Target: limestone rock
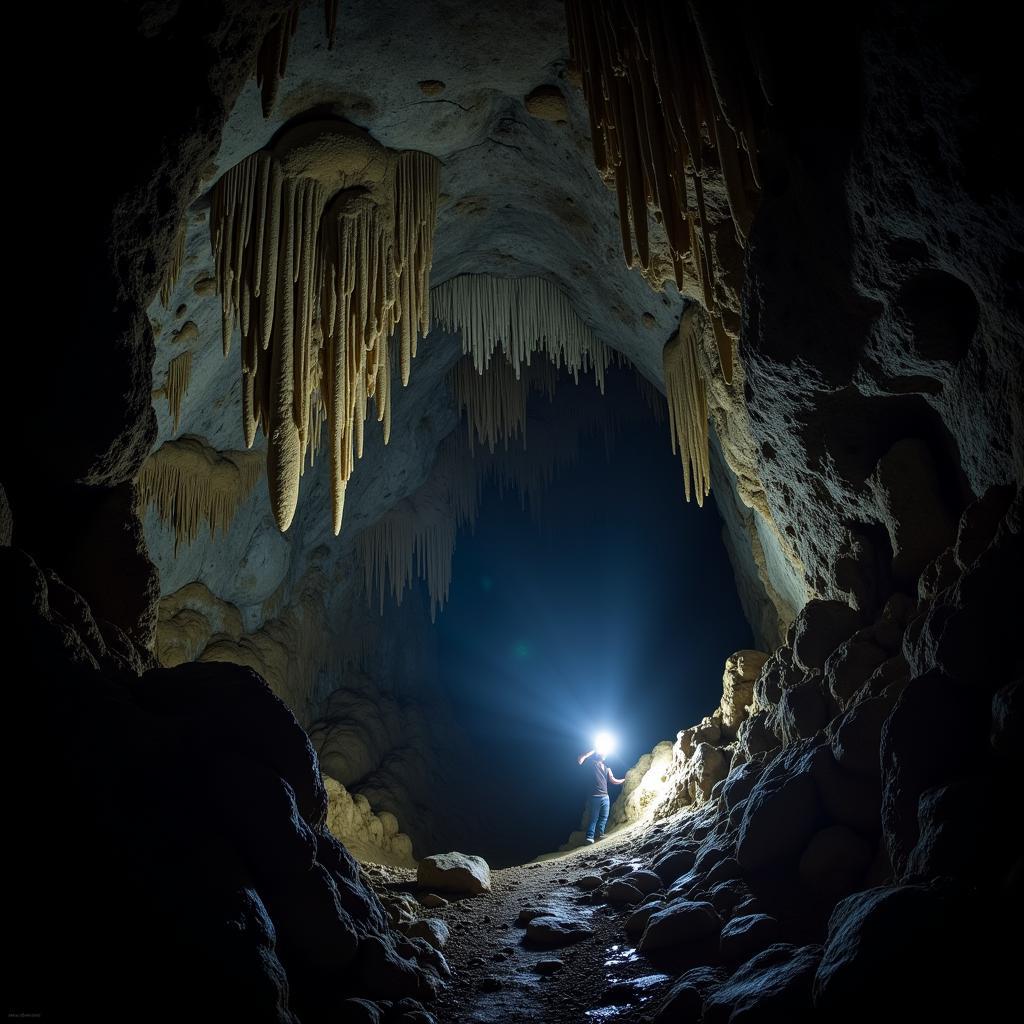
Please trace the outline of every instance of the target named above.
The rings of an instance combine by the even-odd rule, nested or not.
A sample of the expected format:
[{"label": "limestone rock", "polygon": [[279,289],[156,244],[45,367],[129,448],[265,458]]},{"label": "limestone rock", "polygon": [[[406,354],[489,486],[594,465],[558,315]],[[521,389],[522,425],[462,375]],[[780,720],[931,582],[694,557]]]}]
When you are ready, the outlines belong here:
[{"label": "limestone rock", "polygon": [[879,757],[882,728],[895,702],[887,696],[878,696],[858,703],[830,725],[829,730],[832,750],[837,762],[850,772],[870,778],[879,778],[881,773]]},{"label": "limestone rock", "polygon": [[717,940],[721,927],[721,921],[715,908],[709,902],[696,902],[685,899],[675,899],[650,917],[637,948],[645,952],[669,946],[676,946],[703,940]]},{"label": "limestone rock", "polygon": [[691,803],[700,804],[709,800],[713,786],[728,774],[728,762],[720,749],[707,742],[700,742],[685,764],[683,778]]},{"label": "limestone rock", "polygon": [[891,862],[898,878],[902,877],[910,854],[918,839],[918,801],[925,790],[971,773],[988,746],[989,716],[988,702],[979,690],[959,684],[937,671],[915,679],[907,686],[883,727],[880,760],[882,771],[882,820]]},{"label": "limestone rock", "polygon": [[448,927],[443,920],[435,918],[426,918],[418,920],[407,929],[406,934],[412,938],[421,938],[425,940],[436,949],[441,950],[447,943],[450,936]]},{"label": "limestone rock", "polygon": [[897,583],[912,586],[925,566],[937,555],[954,543],[955,525],[942,496],[937,467],[927,444],[916,438],[905,438],[894,445],[882,456],[868,484],[874,493],[890,538],[893,553],[892,572]]},{"label": "limestone rock", "polygon": [[566,122],[568,118],[568,106],[564,95],[557,86],[549,85],[540,85],[524,98],[524,104],[528,112],[536,118],[552,122]]},{"label": "limestone rock", "polygon": [[769,711],[763,710],[751,716],[740,725],[738,732],[739,746],[748,760],[754,759],[757,755],[771,751],[779,747],[781,742],[769,724],[771,719]]},{"label": "limestone rock", "polygon": [[[741,823],[736,858],[745,870],[754,871],[795,859],[822,822],[823,811],[813,772],[815,763],[823,757],[823,749],[810,740],[802,740],[775,758],[755,785],[748,798]],[[824,753],[831,755],[825,747]]]},{"label": "limestone rock", "polygon": [[741,967],[722,985],[711,992],[704,1005],[703,1024],[725,1024],[729,1021],[756,1019],[771,1020],[800,1019],[810,1014],[812,987],[821,957],[821,947],[815,945],[799,947],[787,944],[777,944],[768,947]]},{"label": "limestone rock", "polygon": [[856,631],[860,624],[860,615],[846,604],[836,601],[812,600],[805,605],[795,621],[793,652],[794,661],[805,673],[820,672],[825,668],[826,661],[835,649]]},{"label": "limestone rock", "polygon": [[614,905],[631,905],[639,903],[645,894],[638,888],[625,879],[615,879],[604,890],[606,900]]},{"label": "limestone rock", "polygon": [[546,947],[558,947],[574,943],[589,937],[593,934],[592,930],[579,920],[560,915],[548,914],[532,918],[527,925],[527,938],[535,944]]},{"label": "limestone rock", "polygon": [[988,489],[983,496],[972,503],[963,511],[958,525],[954,556],[960,569],[966,571],[991,543],[1001,522],[1012,502],[1015,492],[1013,486],[993,486]]},{"label": "limestone rock", "polygon": [[491,887],[489,866],[482,857],[454,852],[431,855],[420,860],[417,870],[417,882],[420,887],[434,891],[474,894],[489,892]]},{"label": "limestone rock", "polygon": [[736,732],[740,724],[747,716],[747,706],[753,704],[753,685],[769,656],[764,652],[753,650],[741,650],[733,654],[727,659],[723,675],[723,696],[720,704],[722,733],[729,738],[735,738]]},{"label": "limestone rock", "polygon": [[864,839],[845,825],[832,825],[818,832],[811,840],[800,859],[799,870],[801,881],[816,895],[832,900],[851,893],[863,877],[874,856],[874,850]]},{"label": "limestone rock", "polygon": [[737,963],[746,960],[775,942],[779,932],[779,923],[774,917],[761,913],[734,916],[723,928],[720,937],[720,950],[722,957],[726,962]]},{"label": "limestone rock", "polygon": [[634,910],[626,920],[624,927],[628,934],[639,934],[644,930],[651,916],[663,909],[663,901],[657,900],[643,905]]},{"label": "limestone rock", "polygon": [[887,651],[871,642],[854,637],[842,643],[827,660],[824,671],[830,692],[840,707],[844,707],[851,698],[870,677],[877,667],[887,660]]},{"label": "limestone rock", "polygon": [[696,854],[693,848],[687,847],[678,847],[667,851],[653,866],[654,871],[665,884],[669,885],[692,868],[695,862]]},{"label": "limestone rock", "polygon": [[676,745],[685,759],[692,758],[699,744],[704,743],[711,745],[717,744],[721,737],[721,728],[718,720],[711,716],[706,716],[698,725],[682,730],[677,733]]},{"label": "limestone rock", "polygon": [[827,703],[823,692],[824,684],[821,675],[815,675],[805,681],[784,690],[778,706],[770,718],[776,734],[784,747],[788,747],[800,740],[811,738],[824,726],[827,719]]},{"label": "limestone rock", "polygon": [[1020,759],[1024,754],[1024,680],[1018,679],[997,691],[992,698],[992,725],[990,737],[992,746],[996,753],[1003,757]]}]

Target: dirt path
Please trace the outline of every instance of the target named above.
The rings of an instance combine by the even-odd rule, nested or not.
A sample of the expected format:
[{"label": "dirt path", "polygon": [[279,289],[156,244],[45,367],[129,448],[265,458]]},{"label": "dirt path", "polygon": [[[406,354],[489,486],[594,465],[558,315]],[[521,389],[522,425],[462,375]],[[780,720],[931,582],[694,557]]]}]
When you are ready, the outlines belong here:
[{"label": "dirt path", "polygon": [[[536,863],[492,871],[492,893],[453,901],[447,906],[424,913],[444,920],[452,933],[444,952],[454,974],[446,990],[429,1008],[442,1024],[485,1024],[597,1022],[628,1024],[645,1019],[673,980],[635,951],[636,937],[627,938],[623,925],[631,910],[593,902],[575,883],[584,875],[604,872],[615,864],[646,866],[636,847],[644,840],[642,831],[632,830],[618,833],[598,843]],[[521,909],[542,907],[585,924],[594,934],[569,945],[554,948],[537,946],[526,937],[526,926],[517,923]],[[544,975],[543,961],[559,960],[563,966],[549,965],[554,973]],[[414,893],[414,883],[395,883],[390,887]]]}]

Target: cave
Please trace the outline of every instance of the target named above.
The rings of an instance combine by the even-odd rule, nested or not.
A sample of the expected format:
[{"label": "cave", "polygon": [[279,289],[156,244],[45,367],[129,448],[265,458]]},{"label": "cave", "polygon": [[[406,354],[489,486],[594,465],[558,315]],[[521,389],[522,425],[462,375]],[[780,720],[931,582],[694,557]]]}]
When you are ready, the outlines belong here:
[{"label": "cave", "polygon": [[0,470],[0,554],[6,686],[8,1018],[49,1020],[629,1024],[993,1019],[1014,1002],[1024,864],[1017,835],[1022,774],[1021,550],[1024,545],[1024,188],[1013,168],[1023,147],[1010,16],[918,0],[805,5],[653,0],[142,0],[13,12],[9,38],[24,47],[10,154],[20,156],[7,319],[17,325]]}]

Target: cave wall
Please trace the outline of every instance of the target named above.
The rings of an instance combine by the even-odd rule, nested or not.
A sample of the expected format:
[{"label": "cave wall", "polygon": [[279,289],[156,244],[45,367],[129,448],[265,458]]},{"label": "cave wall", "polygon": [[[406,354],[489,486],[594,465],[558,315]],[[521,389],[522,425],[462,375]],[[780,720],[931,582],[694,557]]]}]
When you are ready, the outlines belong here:
[{"label": "cave wall", "polygon": [[[247,81],[227,116],[219,148],[204,168],[187,215],[183,268],[165,306],[156,295],[147,308],[156,339],[153,381],[157,447],[184,434],[197,435],[217,451],[238,450],[243,446],[237,331],[231,355],[222,356],[220,298],[213,292],[208,189],[220,174],[273,139],[291,119],[308,112],[345,118],[395,149],[420,149],[442,159],[441,192],[431,280],[436,284],[463,273],[543,274],[560,285],[598,338],[625,355],[647,379],[663,390],[661,348],[676,327],[684,301],[664,269],[644,277],[622,265],[613,194],[592,166],[587,109],[567,65],[568,47],[563,12],[558,4],[537,4],[514,10],[495,2],[476,7],[472,16],[444,5],[346,4],[335,47],[328,50],[316,5],[302,8],[275,108],[265,119],[256,82]],[[307,727],[317,721],[327,683],[307,669],[286,678],[247,652],[254,643],[301,646],[304,629],[319,635],[318,655],[327,665],[342,658],[353,637],[347,624],[361,616],[362,570],[355,552],[362,531],[418,488],[431,468],[440,440],[455,427],[455,411],[443,378],[460,352],[459,340],[435,329],[421,341],[408,388],[394,388],[392,442],[384,448],[377,424],[367,423],[365,452],[348,487],[342,536],[330,535],[328,463],[321,458],[303,476],[297,515],[284,535],[275,525],[263,479],[238,510],[227,532],[211,540],[204,529],[192,544],[179,544],[151,508],[143,518],[147,548],[158,569],[164,609],[178,608],[174,596],[198,581],[216,600],[237,607],[242,622],[235,658],[264,672]],[[729,551],[752,623],[766,643],[778,641],[796,610],[779,597],[757,534],[757,518],[715,449],[716,487]],[[387,785],[377,781],[373,796],[422,845],[433,831],[402,787],[417,786],[422,776],[398,761]],[[399,661],[379,660],[356,671],[365,699],[375,686],[382,695],[379,715],[385,718]],[[191,374],[177,425],[162,389],[170,361],[191,351]],[[530,113],[526,97],[547,83],[565,99],[556,121]],[[423,739],[416,758],[438,765],[442,733],[406,721],[406,731]],[[220,649],[207,655],[196,643],[189,657],[232,657],[231,648],[207,629],[202,636]],[[340,781],[360,791],[362,771],[338,767]],[[375,757],[379,781],[391,748],[383,733]],[[430,647],[423,631],[405,631],[407,645],[415,632],[424,658]],[[443,91],[426,93],[418,83],[441,80]],[[309,600],[309,580],[319,580],[322,594]],[[389,60],[379,60],[381,38],[387,38]],[[434,692],[437,686],[425,671],[418,679]]]}]

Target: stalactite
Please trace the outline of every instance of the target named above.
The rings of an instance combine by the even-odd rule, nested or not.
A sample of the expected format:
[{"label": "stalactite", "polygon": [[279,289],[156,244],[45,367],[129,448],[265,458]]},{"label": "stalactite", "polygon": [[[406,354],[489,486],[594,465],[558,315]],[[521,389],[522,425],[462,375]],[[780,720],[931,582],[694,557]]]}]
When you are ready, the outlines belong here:
[{"label": "stalactite", "polygon": [[319,443],[324,420],[331,463],[334,531],[340,532],[346,483],[362,450],[362,430],[371,397],[387,442],[390,433],[392,366],[390,336],[399,328],[397,346],[402,384],[407,384],[417,333],[426,334],[430,327],[429,280],[439,181],[439,162],[424,153],[388,151],[361,130],[341,121],[304,123],[279,139],[273,152],[259,151],[226,172],[214,188],[211,227],[218,290],[222,299],[224,352],[228,352],[235,323],[240,327],[243,383],[243,428],[247,446],[252,446],[258,426],[269,436],[267,471],[273,511],[282,531],[292,522],[305,455]]},{"label": "stalactite", "polygon": [[179,427],[181,407],[191,378],[192,362],[192,350],[186,350],[173,358],[168,365],[166,381],[163,390],[167,400],[169,412],[173,419],[173,428],[176,433]]},{"label": "stalactite", "polygon": [[708,410],[705,381],[700,368],[698,348],[700,341],[702,312],[692,303],[684,313],[677,334],[664,346],[663,357],[672,450],[679,453],[683,465],[685,496],[689,500],[693,491],[699,506],[710,491],[710,470],[708,440]]},{"label": "stalactite", "polygon": [[263,452],[219,451],[211,447],[200,437],[185,435],[180,438],[166,442],[146,460],[138,477],[138,493],[141,507],[154,506],[162,521],[171,525],[175,533],[175,552],[182,542],[190,544],[197,538],[203,520],[207,522],[212,539],[217,531],[227,532],[238,508],[250,495],[264,468]]},{"label": "stalactite", "polygon": [[[571,58],[580,69],[590,118],[594,157],[600,173],[616,185],[623,250],[627,265],[649,269],[648,207],[665,229],[672,254],[677,286],[683,288],[683,262],[690,259],[699,283],[702,302],[712,318],[723,376],[731,382],[733,336],[739,328],[734,314],[717,300],[716,283],[722,272],[705,199],[705,186],[712,174],[721,176],[738,247],[745,245],[760,187],[753,113],[745,84],[754,72],[743,62],[742,45],[711,0],[658,4],[637,0],[566,0]],[[722,321],[728,315],[731,331]]]},{"label": "stalactite", "polygon": [[487,368],[495,351],[500,350],[510,362],[517,377],[536,351],[544,352],[556,368],[566,367],[576,381],[581,372],[592,371],[597,384],[603,391],[604,375],[610,359],[607,347],[596,338],[575,312],[565,293],[547,279],[538,277],[508,278],[467,274],[452,279],[432,289],[434,319],[448,330],[461,333],[464,354],[471,354],[477,371],[481,373]]},{"label": "stalactite", "polygon": [[187,227],[187,222],[183,219],[176,232],[169,261],[160,287],[160,301],[165,309],[169,309],[174,288],[184,262]]},{"label": "stalactite", "polygon": [[[257,83],[261,91],[262,112],[266,119],[271,115],[280,83],[286,72],[291,39],[297,29],[302,0],[296,0],[289,8],[275,19],[263,40],[257,56],[256,67]],[[324,0],[325,31],[329,49],[333,48],[337,19],[338,0]]]}]

